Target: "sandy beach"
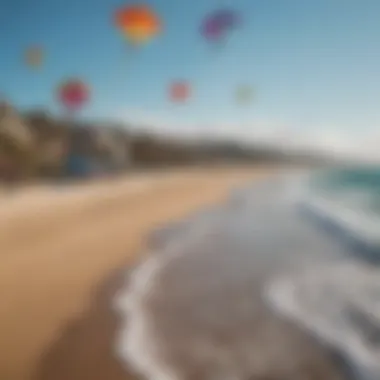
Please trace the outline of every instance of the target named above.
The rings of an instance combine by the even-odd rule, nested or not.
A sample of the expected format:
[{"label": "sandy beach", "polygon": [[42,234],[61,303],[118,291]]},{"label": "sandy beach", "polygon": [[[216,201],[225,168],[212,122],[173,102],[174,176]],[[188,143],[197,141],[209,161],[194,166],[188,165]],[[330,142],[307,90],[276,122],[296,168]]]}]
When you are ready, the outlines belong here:
[{"label": "sandy beach", "polygon": [[113,358],[109,349],[115,321],[109,308],[109,296],[118,286],[118,279],[111,274],[131,264],[144,252],[144,239],[153,228],[183,218],[190,213],[214,203],[221,202],[232,188],[253,179],[269,175],[272,170],[267,168],[215,169],[195,169],[188,173],[168,173],[164,175],[138,176],[82,187],[57,189],[45,188],[2,198],[0,212],[0,294],[3,301],[0,307],[0,378],[9,380],[46,379],[107,378],[112,380],[126,377],[120,366]]}]

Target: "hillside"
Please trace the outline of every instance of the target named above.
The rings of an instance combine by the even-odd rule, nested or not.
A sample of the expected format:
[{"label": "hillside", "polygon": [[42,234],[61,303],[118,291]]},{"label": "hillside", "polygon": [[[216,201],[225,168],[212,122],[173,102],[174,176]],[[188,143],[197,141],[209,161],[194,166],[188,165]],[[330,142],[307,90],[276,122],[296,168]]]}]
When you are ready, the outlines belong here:
[{"label": "hillside", "polygon": [[132,133],[130,128],[110,122],[89,122],[58,118],[50,115],[42,110],[34,110],[23,113],[19,112],[7,103],[1,103],[0,110],[0,180],[15,183],[45,179],[84,178],[115,173],[126,170],[170,166],[225,162],[283,162],[321,163],[321,158],[306,155],[283,153],[279,149],[265,147],[260,145],[250,145],[224,140],[203,141],[191,142],[184,138],[177,138],[149,133]]}]

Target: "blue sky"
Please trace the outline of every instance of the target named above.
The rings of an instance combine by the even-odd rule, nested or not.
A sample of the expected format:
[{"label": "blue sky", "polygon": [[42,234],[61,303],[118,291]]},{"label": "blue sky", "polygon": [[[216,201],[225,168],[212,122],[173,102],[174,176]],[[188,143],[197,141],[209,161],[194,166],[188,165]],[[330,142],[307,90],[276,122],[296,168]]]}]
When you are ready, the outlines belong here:
[{"label": "blue sky", "polygon": [[[347,131],[376,128],[380,123],[380,1],[376,0],[176,0],[150,0],[146,1],[160,14],[164,24],[164,34],[138,51],[131,52],[112,24],[113,11],[124,1],[107,0],[0,0],[0,91],[19,107],[42,106],[59,113],[53,90],[61,80],[69,76],[80,76],[93,87],[93,99],[83,113],[84,117],[124,117],[129,120],[135,115],[147,115],[147,120],[167,119],[180,125],[217,125],[221,123],[244,126],[263,124],[315,128],[333,126]],[[205,14],[221,6],[230,4],[244,15],[244,25],[229,38],[228,44],[218,51],[209,47],[198,32],[200,22]],[[184,79],[192,83],[194,95],[186,105],[171,104],[167,96],[168,84],[177,79]],[[46,61],[41,71],[33,72],[24,65],[22,55],[26,48],[35,44],[43,45],[46,53]],[[234,91],[239,84],[251,84],[257,93],[254,102],[248,107],[238,106],[234,101]]]}]

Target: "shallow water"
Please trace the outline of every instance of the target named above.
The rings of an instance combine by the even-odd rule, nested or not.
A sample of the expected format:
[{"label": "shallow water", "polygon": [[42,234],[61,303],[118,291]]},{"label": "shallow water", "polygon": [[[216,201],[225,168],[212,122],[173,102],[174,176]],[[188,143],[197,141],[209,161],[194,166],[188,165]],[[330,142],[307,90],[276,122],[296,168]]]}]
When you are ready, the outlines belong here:
[{"label": "shallow water", "polygon": [[[262,378],[323,379],[328,380],[342,378],[333,363],[303,335],[289,326],[266,306],[261,296],[267,283],[285,273],[298,273],[302,268],[313,267],[344,260],[345,252],[338,242],[328,238],[310,224],[300,218],[289,199],[289,181],[279,178],[234,193],[228,203],[220,208],[217,218],[205,221],[202,216],[189,228],[184,236],[171,240],[164,248],[154,253],[152,257],[135,271],[130,286],[126,286],[117,297],[117,307],[124,321],[117,340],[117,352],[122,360],[132,365],[141,373],[151,379],[197,379],[201,380]],[[305,374],[305,364],[309,369]]]},{"label": "shallow water", "polygon": [[362,247],[361,251],[367,250],[374,260],[380,259],[380,170],[375,170],[363,169],[363,173],[359,170],[347,170],[328,172],[311,178],[304,186],[303,191],[301,204],[305,207],[313,214],[318,217],[327,228],[339,232],[338,237],[347,241],[351,241],[352,245],[359,245]]},{"label": "shallow water", "polygon": [[333,170],[324,172],[314,177],[310,180],[310,190],[334,201],[340,202],[347,207],[360,208],[364,209],[368,212],[372,211],[378,213],[380,201],[380,169],[376,168],[359,168],[357,169]]},{"label": "shallow water", "polygon": [[305,271],[297,276],[286,277],[275,281],[268,286],[267,295],[269,300],[278,311],[299,323],[314,334],[338,349],[345,354],[359,372],[362,379],[380,379],[380,268],[372,266],[350,262]]}]

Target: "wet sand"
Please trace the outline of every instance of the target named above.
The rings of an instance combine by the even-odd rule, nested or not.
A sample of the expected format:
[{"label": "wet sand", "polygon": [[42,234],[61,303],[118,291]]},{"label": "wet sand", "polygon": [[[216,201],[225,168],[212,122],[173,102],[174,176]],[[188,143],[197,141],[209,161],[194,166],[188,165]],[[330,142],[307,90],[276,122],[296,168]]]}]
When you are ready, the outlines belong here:
[{"label": "wet sand", "polygon": [[[105,379],[114,380],[146,378],[133,372],[128,362],[117,359],[114,353],[122,331],[126,332],[133,324],[134,313],[143,312],[151,324],[140,338],[139,345],[145,356],[167,366],[183,380],[202,380],[231,378],[255,380],[329,380],[342,379],[343,375],[334,356],[298,327],[275,314],[262,299],[261,292],[266,281],[278,273],[291,270],[296,266],[338,259],[340,249],[300,221],[281,203],[279,193],[273,192],[276,182],[261,188],[253,189],[232,199],[216,211],[216,218],[189,239],[190,230],[194,231],[192,224],[172,229],[176,236],[179,230],[186,233],[173,243],[170,231],[161,240],[158,233],[151,243],[161,247],[154,254],[164,259],[172,256],[170,260],[150,277],[146,287],[138,291],[125,270],[112,275],[98,291],[90,309],[80,318],[67,327],[43,359],[33,380]],[[116,293],[121,306],[131,291],[140,303],[127,313],[115,313],[114,299]],[[145,369],[145,374],[158,379],[158,368]],[[129,342],[135,354],[139,350]],[[135,274],[143,270],[144,263]],[[197,224],[205,219],[203,214]],[[126,343],[127,335],[121,338]],[[148,289],[153,284],[155,289]]]},{"label": "wet sand", "polygon": [[[91,321],[89,314],[103,303],[91,299],[100,284],[115,270],[134,262],[144,250],[144,238],[152,228],[183,218],[191,212],[222,200],[231,188],[248,180],[269,174],[268,168],[233,168],[201,169],[189,173],[176,173],[162,177],[158,175],[148,178],[148,182],[141,186],[142,178],[120,179],[101,184],[99,191],[93,191],[95,184],[85,189],[85,196],[80,188],[75,189],[83,195],[67,195],[72,188],[47,189],[46,192],[61,193],[50,197],[57,199],[49,201],[49,207],[44,207],[45,200],[38,191],[33,195],[17,195],[1,199],[4,207],[0,208],[0,296],[2,300],[0,307],[0,378],[8,380],[29,380],[44,355],[54,349],[54,343],[66,334],[65,328],[74,320]],[[96,334],[83,340],[87,345],[80,354],[72,356],[69,352],[75,352],[74,347],[69,348],[67,359],[63,356],[57,361],[71,367],[71,363],[79,363],[96,351],[96,342],[102,339]],[[99,311],[94,314],[102,326],[109,326],[109,319]],[[82,328],[73,328],[80,334]]]},{"label": "wet sand", "polygon": [[98,290],[89,309],[82,315],[65,326],[57,340],[52,343],[33,376],[33,380],[82,380],[86,379],[97,380],[126,380],[139,379],[116,359],[114,347],[119,320],[111,305],[112,299],[117,291],[125,281],[126,268],[115,272]]}]

